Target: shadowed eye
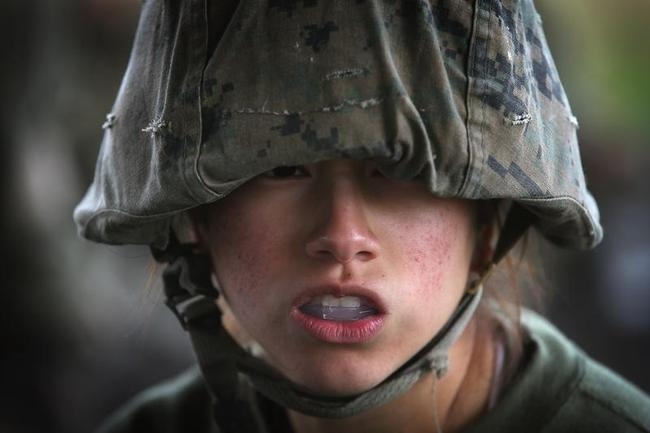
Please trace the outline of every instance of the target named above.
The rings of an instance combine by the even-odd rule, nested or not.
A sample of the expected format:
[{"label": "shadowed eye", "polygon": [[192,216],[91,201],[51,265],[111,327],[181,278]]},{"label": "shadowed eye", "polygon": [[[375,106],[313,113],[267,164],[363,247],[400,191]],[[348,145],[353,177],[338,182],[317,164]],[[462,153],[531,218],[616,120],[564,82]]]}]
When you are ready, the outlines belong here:
[{"label": "shadowed eye", "polygon": [[260,175],[267,178],[276,179],[287,179],[296,178],[306,177],[310,176],[304,166],[280,166],[266,172]]}]

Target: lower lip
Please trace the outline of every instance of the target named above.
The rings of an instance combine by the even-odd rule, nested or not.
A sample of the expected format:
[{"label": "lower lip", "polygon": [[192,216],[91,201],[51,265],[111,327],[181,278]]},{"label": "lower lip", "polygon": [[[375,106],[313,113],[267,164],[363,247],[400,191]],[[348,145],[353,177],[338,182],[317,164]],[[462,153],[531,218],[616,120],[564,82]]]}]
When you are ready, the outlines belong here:
[{"label": "lower lip", "polygon": [[330,343],[347,344],[358,344],[368,342],[380,332],[383,326],[383,315],[376,315],[354,321],[337,321],[325,320],[304,314],[299,308],[293,308],[291,312],[291,316],[293,320],[315,338],[322,341]]}]

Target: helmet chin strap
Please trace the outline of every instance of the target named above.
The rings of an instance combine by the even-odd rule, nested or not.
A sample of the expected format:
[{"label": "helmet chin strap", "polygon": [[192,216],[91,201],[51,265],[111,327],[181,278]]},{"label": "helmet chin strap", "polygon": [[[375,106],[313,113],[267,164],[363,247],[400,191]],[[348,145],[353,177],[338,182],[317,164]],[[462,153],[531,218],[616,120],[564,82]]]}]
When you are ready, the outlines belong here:
[{"label": "helmet chin strap", "polygon": [[440,377],[446,373],[448,366],[447,351],[462,333],[478,304],[482,291],[480,287],[475,293],[465,293],[454,313],[440,332],[419,351],[396,371],[378,385],[357,395],[349,397],[335,397],[318,395],[296,385],[285,379],[279,380],[270,380],[265,376],[245,373],[257,390],[268,398],[285,407],[312,416],[326,418],[341,418],[355,415],[388,402],[409,390],[422,376],[433,371]]},{"label": "helmet chin strap", "polygon": [[156,259],[170,262],[163,275],[167,304],[190,335],[200,368],[213,400],[215,420],[223,432],[259,432],[266,431],[265,427],[257,424],[260,417],[253,414],[254,409],[245,399],[245,387],[240,379],[242,375],[262,394],[283,407],[316,417],[339,418],[351,416],[381,405],[408,391],[423,376],[433,371],[440,378],[448,371],[448,350],[460,336],[471,319],[478,305],[483,292],[482,284],[497,263],[530,225],[530,214],[519,214],[524,209],[517,207],[511,209],[504,227],[511,228],[501,234],[491,262],[476,280],[470,282],[457,307],[440,331],[421,349],[386,379],[376,386],[358,395],[346,397],[335,397],[316,394],[301,386],[291,382],[269,364],[245,351],[221,325],[221,312],[216,303],[218,292],[210,281],[211,262],[207,256],[199,254],[189,246],[174,244],[164,252],[154,251]]}]

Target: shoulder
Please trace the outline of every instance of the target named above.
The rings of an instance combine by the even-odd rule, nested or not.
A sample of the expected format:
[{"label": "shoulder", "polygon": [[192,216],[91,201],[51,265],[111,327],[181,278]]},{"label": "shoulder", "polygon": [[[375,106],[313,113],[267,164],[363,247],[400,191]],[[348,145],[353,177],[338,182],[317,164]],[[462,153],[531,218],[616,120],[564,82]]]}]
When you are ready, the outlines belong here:
[{"label": "shoulder", "polygon": [[562,426],[566,431],[580,432],[584,431],[615,432],[650,432],[650,400],[647,395],[612,371],[591,359],[587,358],[584,367],[584,374],[574,390],[549,426]]},{"label": "shoulder", "polygon": [[542,431],[547,432],[650,432],[650,400],[647,395],[612,371],[590,358],[547,321],[534,313],[526,312],[523,317],[523,324],[537,350],[539,368],[535,370],[541,380],[548,382],[551,376],[560,378],[560,382],[549,381],[555,393],[556,405],[550,405],[553,410],[548,412],[548,421]]},{"label": "shoulder", "polygon": [[504,392],[495,407],[483,416],[470,431],[474,433],[495,431],[506,432],[581,433],[594,432],[615,433],[650,433],[650,399],[641,391],[589,357],[550,323],[540,316],[529,311],[523,311],[522,324],[527,337],[525,355],[519,372]]},{"label": "shoulder", "polygon": [[201,378],[199,370],[195,367],[171,379],[161,383],[138,394],[110,417],[106,421],[96,432],[101,433],[179,433],[189,431],[197,433],[213,433],[212,426],[210,398]]}]

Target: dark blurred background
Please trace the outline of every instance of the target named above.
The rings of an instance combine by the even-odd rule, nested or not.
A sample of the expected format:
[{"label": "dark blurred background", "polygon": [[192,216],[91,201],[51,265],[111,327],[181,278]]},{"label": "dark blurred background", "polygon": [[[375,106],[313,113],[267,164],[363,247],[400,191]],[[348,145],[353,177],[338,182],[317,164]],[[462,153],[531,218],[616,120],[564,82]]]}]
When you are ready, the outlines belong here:
[{"label": "dark blurred background", "polygon": [[[193,362],[190,347],[175,318],[164,309],[146,248],[98,246],[77,238],[71,218],[72,209],[91,180],[105,115],[109,111],[128,58],[140,4],[138,0],[3,0],[0,4],[0,32],[2,44],[0,75],[0,199],[3,207],[0,220],[3,251],[0,272],[2,291],[0,342],[0,433],[86,433],[117,405],[143,387],[179,371]],[[541,0],[537,2],[561,75],[579,121],[583,158],[590,188],[599,202],[606,234],[604,243],[591,253],[572,253],[542,245],[547,279],[553,288],[546,314],[591,355],[614,369],[648,393],[650,389],[650,244],[650,186],[646,178],[650,160],[650,29],[650,3],[646,0]]]}]

